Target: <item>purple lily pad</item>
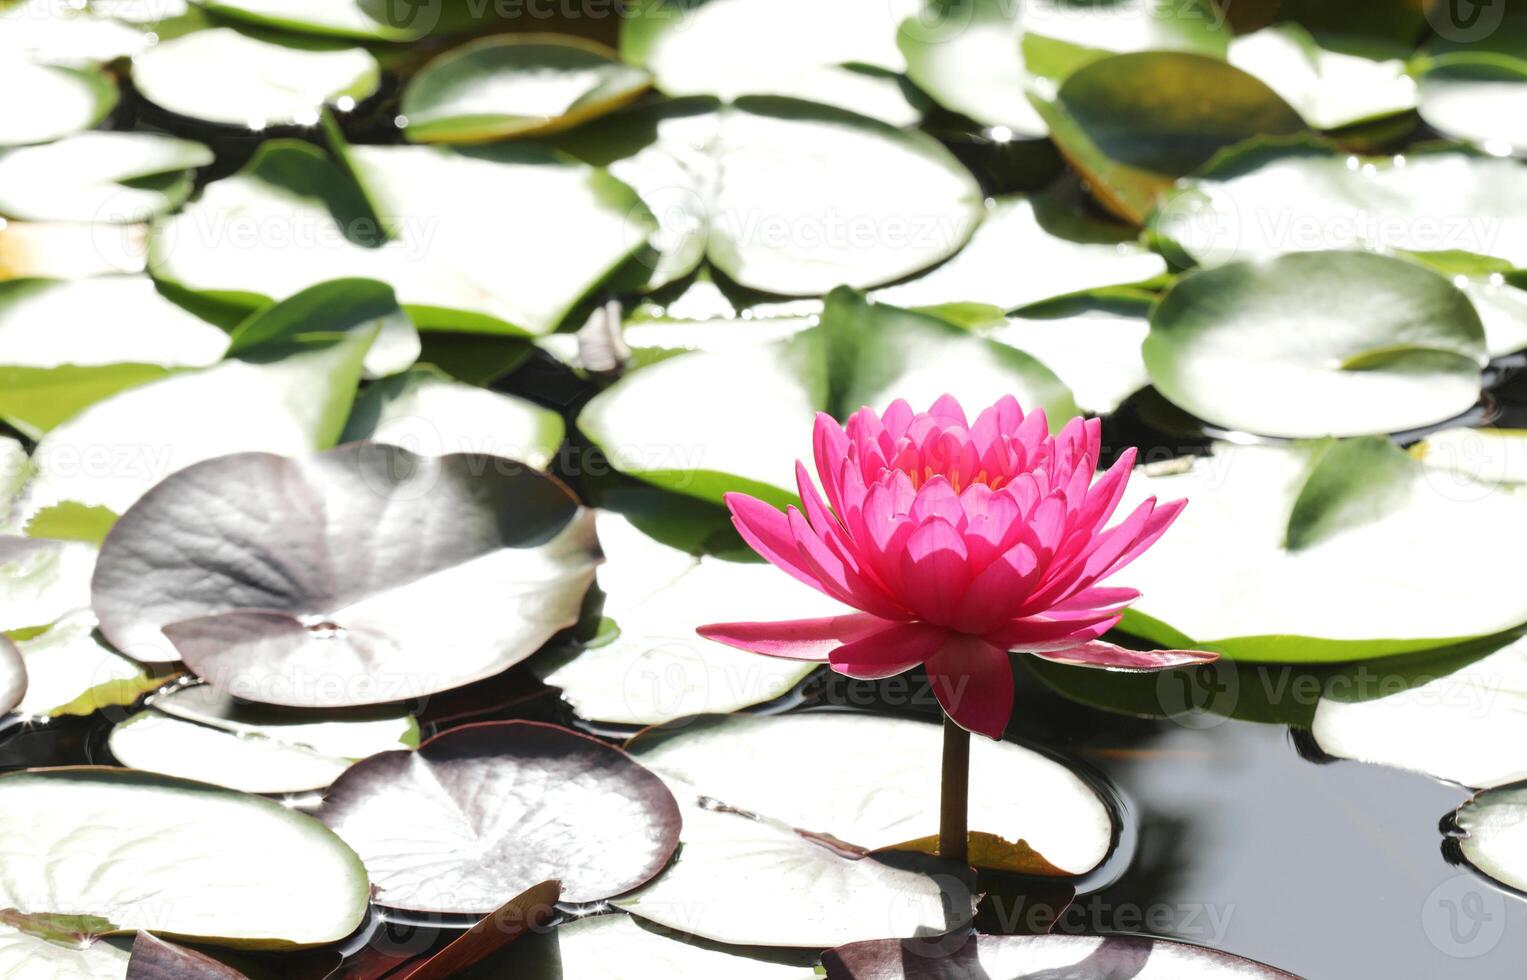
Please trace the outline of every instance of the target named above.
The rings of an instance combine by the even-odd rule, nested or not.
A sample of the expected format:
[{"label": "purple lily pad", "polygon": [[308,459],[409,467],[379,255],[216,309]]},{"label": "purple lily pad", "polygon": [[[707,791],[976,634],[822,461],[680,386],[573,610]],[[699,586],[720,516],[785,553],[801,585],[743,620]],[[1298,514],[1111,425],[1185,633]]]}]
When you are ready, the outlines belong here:
[{"label": "purple lily pad", "polygon": [[614,897],[646,883],[666,866],[678,845],[681,820],[676,800],[661,780],[622,751],[590,737],[552,725],[533,722],[494,722],[461,727],[431,738],[414,751],[386,752],[354,764],[329,788],[318,816],[360,855],[373,882],[375,902],[388,907],[426,912],[488,914],[541,881],[559,879],[564,900],[579,903]]},{"label": "purple lily pad", "polygon": [[204,954],[160,939],[140,930],[135,937],[127,967],[126,980],[247,980],[246,975]]}]

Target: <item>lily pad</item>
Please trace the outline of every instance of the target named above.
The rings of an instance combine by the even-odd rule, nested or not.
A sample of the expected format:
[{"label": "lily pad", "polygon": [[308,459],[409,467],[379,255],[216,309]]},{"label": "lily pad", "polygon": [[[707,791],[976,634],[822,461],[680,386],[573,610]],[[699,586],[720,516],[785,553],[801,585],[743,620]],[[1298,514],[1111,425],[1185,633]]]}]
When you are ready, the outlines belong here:
[{"label": "lily pad", "polygon": [[139,931],[134,940],[128,966],[127,980],[248,980],[244,974],[202,953],[160,939],[147,932]]},{"label": "lily pad", "polygon": [[135,769],[191,779],[252,793],[291,793],[326,788],[355,761],[378,753],[418,744],[418,723],[400,709],[387,709],[358,716],[281,712],[243,704],[207,684],[171,691],[150,700],[150,710],[129,717],[114,728],[107,744],[117,760]]},{"label": "lily pad", "polygon": [[[810,457],[809,435],[815,412],[825,411],[841,419],[864,404],[881,407],[898,397],[926,407],[946,390],[952,372],[959,373],[962,396],[974,403],[989,403],[1006,394],[1014,394],[1025,407],[1043,406],[1050,419],[1063,420],[1077,414],[1070,393],[1049,369],[1022,352],[972,334],[934,317],[869,302],[851,290],[839,289],[829,295],[821,326],[786,340],[756,347],[677,355],[632,373],[587,403],[577,422],[582,432],[603,449],[615,468],[667,489],[720,502],[726,491],[745,491],[781,503],[795,499],[794,461]],[[710,412],[674,414],[671,403],[673,391],[684,391],[698,403],[715,406]],[[771,406],[767,417],[753,410],[758,404]]]},{"label": "lily pad", "polygon": [[309,42],[271,40],[269,35],[259,39],[229,28],[216,27],[164,41],[133,60],[132,73],[135,87],[147,100],[170,112],[201,121],[260,130],[272,125],[316,125],[320,108],[347,98],[351,106],[375,93],[381,78],[377,62],[365,49]]},{"label": "lily pad", "polygon": [[873,291],[872,299],[904,307],[933,307],[948,304],[977,304],[991,308],[998,318],[1010,310],[1073,294],[1153,279],[1168,272],[1165,260],[1139,244],[1134,229],[1080,214],[1069,201],[1059,198],[1010,196],[991,201],[985,218],[965,247],[948,261],[914,280]]},{"label": "lily pad", "polygon": [[1087,64],[1067,78],[1052,101],[1034,100],[1061,152],[1082,174],[1101,203],[1126,220],[1140,225],[1175,179],[1199,169],[1223,149],[1258,136],[1287,136],[1308,131],[1299,114],[1262,81],[1214,57],[1184,52],[1145,52],[1110,56]]},{"label": "lily pad", "polygon": [[38,471],[27,500],[33,511],[65,500],[123,513],[142,493],[168,475],[191,464],[233,452],[252,451],[303,453],[333,445],[340,435],[368,351],[381,327],[377,315],[384,299],[397,311],[388,289],[377,282],[345,282],[316,287],[317,305],[301,294],[265,310],[241,327],[228,359],[206,369],[181,372],[132,387],[92,404],[52,429],[39,441],[33,458]]},{"label": "lily pad", "polygon": [[256,26],[317,35],[372,41],[415,41],[439,29],[455,26],[454,19],[441,20],[455,13],[456,4],[428,3],[384,3],[371,0],[332,0],[315,4],[306,0],[196,0],[198,5],[213,13]]},{"label": "lily pad", "polygon": [[961,977],[1022,978],[1093,978],[1105,980],[1299,980],[1293,974],[1218,950],[1174,941],[1137,936],[1086,936],[1064,935],[1030,936],[973,935],[962,945],[917,941],[876,940],[840,947],[823,954],[827,980],[954,980]]},{"label": "lily pad", "polygon": [[1527,710],[1520,692],[1527,691],[1527,639],[1481,641],[1481,645],[1495,650],[1455,670],[1405,685],[1402,689],[1370,691],[1335,683],[1317,705],[1311,731],[1319,747],[1330,755],[1415,771],[1475,788],[1495,787],[1527,779],[1527,768],[1512,750],[1522,739]]},{"label": "lily pad", "polygon": [[85,543],[0,535],[0,633],[52,625],[72,612],[90,607],[88,584],[94,566],[96,549]]},{"label": "lily pad", "polygon": [[[99,916],[107,921],[104,932],[127,932],[150,927],[163,934],[246,947],[284,947],[330,943],[346,937],[361,923],[367,909],[369,884],[357,856],[319,822],[272,801],[186,781],[110,768],[82,767],[15,772],[0,776],[0,822],[9,845],[0,861],[0,904],[25,912]],[[257,842],[257,847],[229,848],[229,839]]]},{"label": "lily pad", "polygon": [[451,380],[433,368],[418,368],[368,386],[353,406],[341,442],[365,440],[399,446],[423,455],[438,456],[454,453],[471,453],[516,459],[538,469],[545,469],[560,447],[566,429],[559,415],[523,399]]},{"label": "lily pad", "polygon": [[81,133],[45,145],[0,149],[0,214],[27,220],[118,223],[141,222],[181,204],[191,192],[193,169],[212,163],[212,153],[202,144],[150,133],[101,133]]},{"label": "lily pad", "polygon": [[1527,264],[1527,193],[1522,163],[1459,151],[1433,151],[1376,160],[1338,155],[1318,146],[1268,144],[1230,155],[1173,191],[1152,220],[1152,228],[1204,266],[1267,257],[1287,252],[1361,248],[1427,253],[1464,252],[1503,259],[1518,267]]},{"label": "lily pad", "polygon": [[[711,716],[668,731],[656,729],[635,738],[628,746],[633,755],[664,778],[679,797],[699,793],[730,808],[755,814],[868,851],[917,850],[938,830],[938,798],[926,788],[938,785],[941,739],[938,725],[906,718],[828,712],[774,716]],[[972,797],[969,822],[976,836],[1006,844],[991,850],[992,867],[1054,875],[1081,875],[1100,865],[1111,845],[1112,823],[1108,810],[1091,786],[1055,760],[1012,743],[999,741],[972,744],[972,783],[986,788]],[[784,787],[798,777],[797,760],[828,744],[838,760],[833,780],[808,794],[789,794]]]},{"label": "lily pad", "polygon": [[357,849],[372,875],[378,903],[399,909],[486,914],[534,884],[552,877],[561,881],[565,901],[586,902],[611,897],[645,883],[668,863],[679,841],[679,810],[664,783],[624,753],[590,737],[550,725],[528,722],[499,722],[457,728],[424,742],[416,752],[389,752],[355,764],[326,792],[320,818]]},{"label": "lily pad", "polygon": [[87,610],[73,612],[40,633],[15,643],[27,667],[28,688],[16,711],[30,717],[87,716],[105,708],[130,705],[146,693],[155,690],[175,677],[173,670],[149,670],[100,641],[95,634],[96,622],[94,615]]},{"label": "lily pad", "polygon": [[1486,790],[1473,797],[1456,811],[1454,820],[1461,835],[1459,843],[1462,854],[1474,867],[1495,880],[1520,891],[1527,891],[1527,785],[1515,784]]},{"label": "lily pad", "polygon": [[10,712],[21,702],[25,694],[28,681],[24,662],[19,652],[10,640],[0,634],[0,715]]},{"label": "lily pad", "polygon": [[720,109],[712,99],[693,99],[625,110],[569,135],[560,145],[575,155],[602,166],[634,188],[660,222],[652,244],[661,253],[652,285],[684,277],[704,258],[735,282],[762,291],[785,295],[819,295],[843,284],[862,289],[898,279],[933,265],[960,250],[984,215],[981,191],[968,170],[932,138],[826,106],[782,98],[749,97]]},{"label": "lily pad", "polygon": [[[265,143],[241,173],[210,184],[196,202],[154,228],[149,261],[156,278],[219,300],[255,305],[267,298],[281,299],[328,279],[358,276],[390,283],[419,328],[509,334],[540,334],[554,329],[583,296],[643,246],[650,231],[650,216],[626,187],[598,170],[566,161],[541,148],[517,144],[462,150],[428,147],[356,146],[348,154],[367,191],[346,170],[306,143],[278,139]],[[535,230],[554,227],[560,230],[551,238]],[[383,228],[397,229],[397,235],[384,242]]]},{"label": "lily pad", "polygon": [[1430,63],[1419,79],[1419,110],[1422,117],[1433,128],[1455,139],[1475,143],[1497,155],[1527,156],[1527,122],[1512,108],[1527,98],[1527,55],[1520,59],[1475,59],[1460,57],[1438,59]]},{"label": "lily pad", "polygon": [[626,914],[587,915],[530,938],[497,962],[527,980],[606,980],[612,976],[628,980],[711,980],[722,977],[732,980],[818,980],[820,974],[798,953],[793,955],[775,952],[752,955],[745,949],[723,949],[686,942],[682,938],[642,925],[640,921]]},{"label": "lily pad", "polygon": [[94,67],[71,67],[43,64],[13,57],[0,58],[0,90],[26,93],[26,99],[8,98],[0,112],[0,147],[44,143],[96,126],[115,106],[119,97],[116,85],[106,73]]},{"label": "lily pad", "polygon": [[1327,131],[1415,109],[1417,102],[1417,85],[1409,74],[1398,46],[1394,57],[1386,59],[1368,58],[1322,47],[1307,30],[1295,23],[1280,23],[1234,39],[1230,46],[1227,58],[1232,65],[1262,80],[1289,103],[1313,127]]},{"label": "lily pad", "polygon": [[1358,252],[1309,252],[1258,262],[1235,263],[1183,277],[1152,312],[1151,331],[1141,348],[1154,385],[1169,401],[1205,420],[1228,429],[1295,438],[1398,432],[1442,421],[1472,408],[1480,394],[1480,369],[1486,357],[1484,327],[1469,300],[1446,279],[1402,260]]},{"label": "lily pad", "polygon": [[652,725],[695,714],[730,712],[771,700],[788,692],[817,666],[812,663],[756,656],[698,637],[695,628],[713,622],[769,619],[788,609],[792,618],[848,613],[849,609],[763,564],[694,556],[648,537],[618,513],[601,512],[596,523],[605,560],[596,580],[606,595],[602,613],[619,627],[613,639],[537,669],[544,682],[559,688],[580,717],[610,723]]},{"label": "lily pad", "polygon": [[34,439],[90,404],[124,389],[166,375],[173,368],[209,366],[219,360],[228,346],[227,334],[157,294],[151,281],[142,277],[104,277],[75,280],[26,279],[0,283],[0,417]]},{"label": "lily pad", "polygon": [[1434,479],[1421,464],[1381,438],[1367,438],[1283,447],[1223,445],[1187,466],[1149,467],[1135,474],[1121,507],[1151,496],[1192,501],[1167,536],[1117,577],[1117,584],[1143,591],[1120,626],[1156,642],[1220,652],[1241,660],[1308,663],[1349,661],[1446,646],[1504,631],[1527,621],[1527,604],[1505,571],[1519,536],[1527,546],[1527,499],[1482,482]]},{"label": "lily pad", "polygon": [[1433,433],[1410,450],[1443,486],[1453,483],[1459,492],[1465,493],[1481,484],[1501,484],[1512,486],[1527,484],[1527,431],[1488,428],[1478,429],[1455,428]]},{"label": "lily pad", "polygon": [[34,222],[8,221],[0,230],[0,280],[23,278],[80,278],[109,275],[135,275],[145,272],[146,224],[101,225],[60,222]]},{"label": "lily pad", "polygon": [[1130,396],[1151,383],[1140,348],[1150,329],[1143,310],[1136,304],[1079,303],[1048,314],[1006,318],[1000,326],[984,331],[984,335],[1029,354],[1052,370],[1074,393],[1078,407],[1087,412],[1100,415],[1114,412]]},{"label": "lily pad", "polygon": [[87,6],[53,0],[19,0],[0,9],[0,58],[20,57],[41,63],[82,67],[97,65],[138,54],[153,42],[148,35],[94,9],[98,4]]},{"label": "lily pad", "polygon": [[[241,699],[299,707],[334,707],[395,701],[445,690],[496,674],[528,656],[559,630],[575,623],[597,559],[592,518],[557,481],[498,457],[459,455],[426,458],[395,447],[357,442],[317,456],[295,459],[257,452],[225,456],[180,472],[158,485],[119,520],[104,544],[93,583],[94,604],[103,632],[119,649],[143,660],[166,660],[164,636],[194,672]],[[252,511],[240,503],[262,493],[267,505]]]},{"label": "lily pad", "polygon": [[35,978],[39,980],[126,980],[129,952],[105,941],[97,941],[84,945],[62,945],[0,924],[0,971],[9,976]]},{"label": "lily pad", "polygon": [[633,5],[622,25],[620,48],[625,60],[650,70],[659,89],[670,96],[712,95],[728,101],[755,94],[802,98],[836,106],[896,125],[910,125],[918,115],[892,74],[903,70],[904,62],[894,43],[897,22],[917,9],[918,0],[839,0],[830,6],[801,0],[644,0]]},{"label": "lily pad", "polygon": [[532,37],[499,36],[480,39],[455,49],[426,65],[409,83],[401,100],[405,136],[415,142],[475,143],[556,131],[575,126],[631,102],[647,89],[652,79],[644,70],[624,64],[613,50],[580,39],[560,36]]}]

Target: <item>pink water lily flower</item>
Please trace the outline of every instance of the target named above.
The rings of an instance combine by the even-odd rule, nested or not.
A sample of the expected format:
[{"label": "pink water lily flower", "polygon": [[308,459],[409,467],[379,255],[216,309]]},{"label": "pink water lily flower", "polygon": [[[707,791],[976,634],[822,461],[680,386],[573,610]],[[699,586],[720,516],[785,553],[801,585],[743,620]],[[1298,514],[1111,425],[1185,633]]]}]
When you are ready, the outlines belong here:
[{"label": "pink water lily flower", "polygon": [[1146,500],[1115,526],[1106,527],[1122,496],[1136,456],[1131,448],[1095,483],[1102,423],[1075,418],[1052,438],[1042,409],[1025,415],[1014,397],[1003,398],[970,423],[957,400],[947,394],[922,414],[898,399],[882,416],[862,408],[843,427],[825,413],[815,420],[814,456],[826,503],[799,462],[796,475],[804,513],[792,506],[785,514],[754,498],[734,493],[725,497],[736,526],[748,544],[771,564],[860,612],[809,620],[715,624],[698,629],[707,638],[749,651],[793,659],[827,661],[841,674],[880,679],[924,664],[937,697],[950,718],[967,730],[999,739],[1012,713],[1013,689],[1009,651],[1018,650],[1066,664],[1128,670],[1154,670],[1214,660],[1217,655],[1195,651],[1133,651],[1100,640],[1139,593],[1102,584],[1162,536],[1186,503]]}]

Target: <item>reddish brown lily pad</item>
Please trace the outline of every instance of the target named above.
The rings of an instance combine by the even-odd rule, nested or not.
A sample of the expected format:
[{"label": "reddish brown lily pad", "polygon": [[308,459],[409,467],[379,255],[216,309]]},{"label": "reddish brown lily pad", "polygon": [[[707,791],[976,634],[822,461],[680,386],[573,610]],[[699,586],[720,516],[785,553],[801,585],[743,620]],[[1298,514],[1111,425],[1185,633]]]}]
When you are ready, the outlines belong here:
[{"label": "reddish brown lily pad", "polygon": [[827,980],[1066,980],[1300,980],[1293,974],[1221,951],[1178,942],[1130,936],[1004,936],[970,935],[926,940],[877,940],[850,944],[827,951],[823,957]]},{"label": "reddish brown lily pad", "polygon": [[135,937],[127,967],[126,980],[247,980],[246,975],[205,954],[163,940],[141,930]]},{"label": "reddish brown lily pad", "polygon": [[677,802],[662,781],[623,752],[593,738],[557,726],[531,722],[498,722],[465,726],[429,739],[415,751],[384,752],[351,766],[328,790],[319,817],[361,855],[374,885],[374,901],[389,907],[426,912],[488,914],[537,883],[558,878],[566,901],[587,902],[613,897],[646,883],[667,865],[677,846],[681,822]]}]

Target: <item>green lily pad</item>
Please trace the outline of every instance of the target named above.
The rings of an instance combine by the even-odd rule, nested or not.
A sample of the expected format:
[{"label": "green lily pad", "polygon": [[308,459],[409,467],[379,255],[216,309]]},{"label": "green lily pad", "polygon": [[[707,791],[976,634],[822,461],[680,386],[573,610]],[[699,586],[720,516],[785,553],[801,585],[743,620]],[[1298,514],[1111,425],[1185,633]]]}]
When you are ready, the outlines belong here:
[{"label": "green lily pad", "polygon": [[651,285],[657,285],[686,276],[704,258],[733,281],[757,290],[784,295],[820,295],[842,284],[862,289],[898,279],[931,266],[960,250],[984,215],[981,192],[970,172],[934,139],[837,109],[789,99],[751,97],[719,109],[713,99],[693,99],[619,112],[567,136],[560,144],[572,154],[602,166],[634,188],[660,222],[653,244],[660,254]]},{"label": "green lily pad", "polygon": [[1146,937],[1058,935],[1034,936],[972,935],[963,945],[942,944],[929,949],[923,943],[882,940],[857,943],[827,951],[823,956],[827,980],[940,980],[958,977],[1045,977],[1130,978],[1134,980],[1299,980],[1293,974],[1219,950],[1173,941]]},{"label": "green lily pad", "polygon": [[[242,172],[209,185],[199,199],[177,215],[155,225],[149,260],[156,278],[214,299],[256,305],[267,298],[281,299],[328,279],[357,276],[389,282],[419,328],[509,334],[539,334],[553,330],[585,294],[645,245],[651,219],[628,189],[601,171],[562,160],[537,146],[507,145],[465,150],[430,147],[356,146],[348,152],[367,192],[347,172],[308,144],[278,139],[264,144]],[[397,235],[384,243],[382,228],[397,228]],[[533,229],[558,227],[552,238]]]},{"label": "green lily pad", "polygon": [[151,133],[82,133],[43,145],[0,149],[0,213],[26,220],[117,223],[140,222],[178,206],[190,194],[193,169],[212,163],[212,153],[201,144]]},{"label": "green lily pad", "polygon": [[670,861],[679,839],[679,810],[664,783],[623,752],[593,738],[547,724],[500,721],[457,728],[425,741],[415,752],[387,752],[353,765],[326,793],[319,817],[357,850],[372,874],[378,903],[389,907],[427,911],[487,914],[537,882],[559,879],[564,901],[579,903],[601,900],[644,884]]},{"label": "green lily pad", "polygon": [[[987,403],[1013,393],[1026,408],[1042,406],[1057,425],[1077,413],[1070,393],[1048,368],[1018,350],[970,334],[937,318],[869,302],[851,290],[839,289],[829,295],[821,326],[786,340],[755,347],[677,355],[631,373],[588,403],[579,417],[578,427],[605,452],[614,468],[665,488],[719,502],[727,491],[745,491],[782,504],[795,499],[794,461],[810,458],[810,432],[816,412],[825,411],[841,419],[865,404],[881,409],[898,397],[924,408],[947,390],[954,371],[960,379],[960,394],[972,404]],[[675,390],[714,410],[698,413],[673,413],[671,397]],[[757,405],[770,405],[767,415],[755,411]]]},{"label": "green lily pad", "polygon": [[466,4],[433,2],[425,3],[387,3],[376,0],[330,0],[321,4],[300,0],[195,0],[198,5],[215,14],[256,26],[316,35],[370,41],[414,41],[435,32],[455,28],[462,19],[470,20],[473,8]]},{"label": "green lily pad", "polygon": [[669,96],[712,95],[728,101],[755,94],[809,99],[852,111],[896,125],[910,125],[918,116],[893,75],[905,66],[894,42],[897,22],[915,10],[919,0],[840,0],[829,6],[802,0],[642,0],[632,6],[621,26],[620,48],[625,60],[650,70],[658,88]]},{"label": "green lily pad", "polygon": [[[9,844],[0,862],[0,904],[25,912],[99,916],[113,933],[151,927],[162,934],[246,947],[287,947],[330,943],[346,937],[361,923],[368,905],[369,883],[357,856],[319,822],[272,801],[191,782],[118,769],[82,767],[14,772],[0,777],[0,821]],[[230,836],[253,846],[228,848]]]},{"label": "green lily pad", "polygon": [[[447,690],[499,673],[533,653],[555,633],[577,621],[584,594],[593,579],[597,555],[592,518],[560,483],[501,457],[457,455],[425,458],[391,446],[355,442],[320,455],[296,459],[254,452],[222,456],[166,478],[123,515],[104,543],[93,581],[93,602],[104,635],[127,654],[146,661],[182,659],[193,672],[235,696],[267,704],[328,708],[391,702]],[[255,511],[239,504],[257,493],[266,503]],[[184,521],[185,507],[197,509],[198,521]],[[297,566],[289,556],[309,555]],[[244,542],[235,552],[225,542]]]},{"label": "green lily pad", "polygon": [[88,584],[94,565],[96,549],[85,543],[0,535],[0,632],[12,632],[51,625],[73,612],[89,608]]},{"label": "green lily pad", "polygon": [[1007,318],[1000,325],[984,331],[983,335],[1029,354],[1052,370],[1074,394],[1078,407],[1091,414],[1106,414],[1115,411],[1128,397],[1151,383],[1140,348],[1150,329],[1143,310],[1134,304],[1077,303],[1045,316],[1037,315]]},{"label": "green lily pad", "polygon": [[126,980],[129,952],[101,939],[84,945],[63,945],[0,924],[0,969],[14,976],[51,980]]},{"label": "green lily pad", "polygon": [[115,106],[118,99],[117,86],[110,76],[96,67],[70,67],[37,63],[14,57],[0,58],[0,90],[27,93],[24,99],[9,98],[0,113],[0,147],[44,143],[96,126]]},{"label": "green lily pad", "polygon": [[1459,807],[1453,818],[1460,833],[1459,846],[1464,857],[1482,873],[1512,888],[1527,892],[1527,786],[1521,783],[1484,790]]},{"label": "green lily pad", "polygon": [[267,309],[241,327],[228,359],[206,369],[183,371],[127,389],[91,405],[50,430],[38,443],[33,459],[38,471],[27,500],[33,511],[65,500],[122,513],[157,481],[193,463],[234,452],[308,452],[334,445],[341,433],[369,347],[379,330],[378,311],[397,308],[387,287],[376,282],[350,281],[317,286],[312,296],[301,294]]},{"label": "green lily pad", "polygon": [[157,689],[176,676],[169,670],[151,671],[105,644],[96,636],[96,618],[87,610],[73,611],[42,632],[15,644],[27,667],[28,689],[17,710],[28,717],[87,716],[105,708],[130,705],[146,693]]},{"label": "green lily pad", "polygon": [[316,125],[320,108],[346,100],[349,108],[377,91],[381,72],[375,59],[362,48],[298,41],[275,42],[267,36],[258,39],[227,27],[194,32],[160,43],[133,61],[132,72],[135,87],[146,99],[164,109],[195,120],[260,130],[273,125]]},{"label": "green lily pad", "polygon": [[1298,113],[1262,81],[1221,60],[1201,54],[1177,52],[1143,52],[1108,57],[1089,63],[1068,77],[1052,101],[1034,100],[1060,150],[1083,175],[1101,203],[1126,220],[1140,225],[1175,179],[1199,169],[1223,149],[1258,136],[1287,136],[1308,131]]},{"label": "green lily pad", "polygon": [[1218,651],[1236,659],[1298,663],[1352,661],[1447,646],[1511,629],[1527,620],[1527,603],[1503,569],[1499,576],[1488,571],[1494,562],[1505,568],[1519,532],[1527,544],[1527,499],[1499,487],[1451,477],[1441,481],[1384,439],[1368,438],[1281,447],[1224,445],[1188,466],[1148,467],[1135,474],[1121,506],[1127,507],[1151,494],[1165,500],[1187,497],[1191,502],[1166,536],[1116,578],[1116,584],[1143,591],[1120,627],[1156,642]]},{"label": "green lily pad", "polygon": [[36,222],[8,221],[0,230],[0,280],[23,278],[81,278],[110,275],[136,275],[145,272],[147,224],[137,223],[104,225],[61,222]]},{"label": "green lily pad", "polygon": [[739,948],[724,949],[684,941],[682,937],[643,925],[639,920],[624,914],[584,916],[531,937],[494,963],[527,980],[605,980],[616,975],[626,980],[712,980],[721,976],[731,980],[819,980],[820,975],[813,967],[814,954],[755,951]]},{"label": "green lily pad", "polygon": [[1328,130],[1366,122],[1414,109],[1417,103],[1417,85],[1407,72],[1402,50],[1397,47],[1394,57],[1384,59],[1368,58],[1322,47],[1307,30],[1295,23],[1280,23],[1234,39],[1230,46],[1227,59],[1234,66],[1262,80],[1289,103],[1314,128]]},{"label": "green lily pad", "polygon": [[475,143],[557,131],[575,126],[626,104],[641,95],[652,82],[646,71],[624,64],[614,51],[578,38],[554,36],[539,38],[499,36],[481,39],[455,49],[426,65],[408,84],[401,102],[406,137],[415,142]]},{"label": "green lily pad", "polygon": [[154,42],[151,36],[95,9],[99,4],[79,5],[48,0],[19,0],[0,9],[0,58],[22,58],[41,63],[82,67],[97,65],[139,54]]},{"label": "green lily pad", "polygon": [[[815,947],[890,935],[940,934],[967,922],[969,895],[948,870],[931,879],[912,853],[936,843],[938,796],[925,788],[938,782],[940,728],[924,721],[862,714],[813,713],[772,717],[708,716],[671,730],[653,730],[634,739],[628,749],[669,783],[684,810],[683,846],[675,864],[649,886],[614,903],[649,921],[719,942]],[[971,826],[993,860],[1010,861],[1032,873],[1083,873],[1101,861],[1110,846],[1112,820],[1091,788],[1059,763],[1011,743],[983,741],[972,746],[972,778],[987,789],[972,798]],[[838,762],[834,778],[805,795],[783,789],[796,775],[796,760],[829,744]],[[855,894],[859,901],[843,902],[842,894]]]},{"label": "green lily pad", "polygon": [[1458,151],[1431,151],[1378,160],[1342,155],[1312,144],[1264,145],[1228,155],[1198,176],[1185,181],[1164,200],[1151,227],[1203,266],[1268,257],[1287,252],[1358,248],[1426,253],[1461,252],[1500,258],[1518,267],[1527,262],[1527,201],[1522,163]]},{"label": "green lily pad", "polygon": [[229,695],[206,684],[172,691],[151,699],[150,708],[116,725],[107,744],[118,761],[135,769],[195,780],[246,792],[272,794],[325,789],[354,762],[376,754],[417,745],[418,723],[399,709],[382,709],[361,716],[283,712],[238,703]]},{"label": "green lily pad", "polygon": [[1411,449],[1411,453],[1441,482],[1456,484],[1457,492],[1466,493],[1472,487],[1482,484],[1527,485],[1527,431],[1488,428],[1482,429],[1453,428],[1431,434]]},{"label": "green lily pad", "polygon": [[418,368],[372,384],[357,398],[340,442],[365,440],[399,446],[424,455],[440,456],[455,453],[474,453],[516,459],[543,470],[555,456],[566,431],[560,415],[523,399],[452,380],[433,368]]},{"label": "green lily pad", "polygon": [[142,277],[104,277],[69,281],[36,279],[0,281],[0,417],[34,439],[90,404],[119,391],[165,375],[175,368],[209,366],[221,358],[229,342],[225,333],[157,294],[151,281]]},{"label": "green lily pad", "polygon": [[[1165,259],[1145,249],[1136,239],[1136,230],[1080,213],[1074,202],[1057,197],[1002,197],[990,203],[987,214],[967,245],[943,264],[913,280],[871,292],[871,299],[904,307],[920,308],[954,304],[977,304],[993,308],[998,318],[1008,311],[1073,294],[1150,280],[1167,272]],[[1024,256],[1022,263],[1014,263],[1014,256]]]},{"label": "green lily pad", "polygon": [[698,637],[696,628],[708,623],[830,616],[850,610],[763,564],[695,556],[651,539],[622,515],[602,511],[596,522],[604,558],[597,580],[606,597],[601,613],[618,625],[618,636],[557,662],[532,665],[544,682],[559,688],[580,717],[610,723],[652,725],[695,714],[732,712],[776,698],[788,692],[816,667],[813,663],[761,657]]},{"label": "green lily pad", "polygon": [[1232,430],[1296,438],[1394,432],[1425,426],[1465,412],[1478,401],[1486,352],[1483,324],[1468,299],[1445,278],[1402,260],[1359,252],[1308,252],[1257,262],[1236,263],[1184,276],[1151,313],[1151,331],[1141,348],[1154,385],[1168,400],[1205,420]]},{"label": "green lily pad", "polygon": [[28,681],[24,662],[19,652],[10,640],[0,635],[0,715],[10,712],[21,702],[25,694]]},{"label": "green lily pad", "polygon": [[1527,124],[1514,108],[1527,98],[1527,55],[1518,60],[1471,58],[1459,56],[1432,61],[1419,79],[1419,110],[1422,117],[1433,128],[1455,139],[1474,143],[1497,155],[1527,156]]}]

